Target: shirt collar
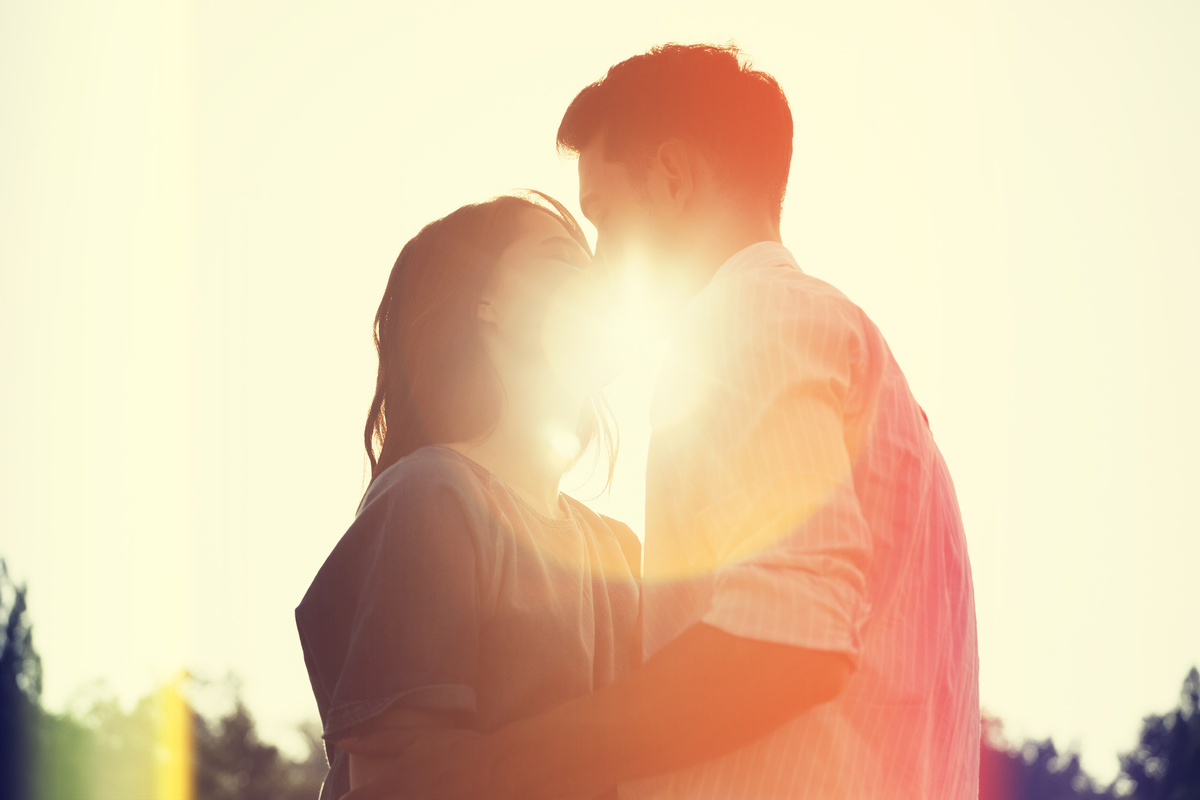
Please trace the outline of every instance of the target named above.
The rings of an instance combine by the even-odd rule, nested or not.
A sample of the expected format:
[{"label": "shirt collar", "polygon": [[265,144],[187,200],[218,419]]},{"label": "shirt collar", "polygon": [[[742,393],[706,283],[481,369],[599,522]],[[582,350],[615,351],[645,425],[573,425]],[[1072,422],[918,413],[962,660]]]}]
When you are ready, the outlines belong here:
[{"label": "shirt collar", "polygon": [[800,267],[790,250],[780,243],[773,241],[761,241],[750,245],[737,252],[725,261],[716,271],[711,280],[715,281],[722,276],[734,274],[748,268],[768,266],[787,265],[799,271]]}]

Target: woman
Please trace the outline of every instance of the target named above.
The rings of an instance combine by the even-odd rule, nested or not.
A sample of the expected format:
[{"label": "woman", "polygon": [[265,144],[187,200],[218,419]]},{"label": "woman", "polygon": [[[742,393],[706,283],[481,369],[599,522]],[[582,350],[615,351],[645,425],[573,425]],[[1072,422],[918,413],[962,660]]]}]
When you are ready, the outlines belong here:
[{"label": "woman", "polygon": [[598,388],[611,375],[600,346],[606,338],[597,301],[604,294],[588,269],[591,255],[579,226],[559,202],[538,193],[466,206],[427,226],[405,246],[395,263],[374,323],[379,376],[364,435],[373,476],[354,521],[330,554],[295,612],[306,663],[322,720],[331,768],[320,798],[335,798],[369,778],[378,764],[337,750],[339,739],[389,727],[459,728],[485,733],[611,683],[641,662],[636,629],[640,546],[630,529],[559,493],[559,480],[584,447],[595,441],[615,455]]}]

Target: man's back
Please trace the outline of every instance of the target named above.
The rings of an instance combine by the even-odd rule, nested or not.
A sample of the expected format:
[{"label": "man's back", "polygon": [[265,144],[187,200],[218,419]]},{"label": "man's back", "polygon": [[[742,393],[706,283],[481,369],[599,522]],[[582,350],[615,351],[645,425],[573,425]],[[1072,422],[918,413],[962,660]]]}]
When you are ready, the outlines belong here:
[{"label": "man's back", "polygon": [[738,636],[844,653],[857,664],[845,693],[736,752],[671,775],[625,787],[628,795],[700,798],[964,798],[977,796],[979,720],[974,602],[965,539],[950,477],[924,418],[882,337],[865,315],[833,288],[800,272],[790,254],[779,244],[759,243],[733,256],[686,310],[656,390],[648,481],[645,581],[645,641],[647,658],[689,626],[701,621]]}]

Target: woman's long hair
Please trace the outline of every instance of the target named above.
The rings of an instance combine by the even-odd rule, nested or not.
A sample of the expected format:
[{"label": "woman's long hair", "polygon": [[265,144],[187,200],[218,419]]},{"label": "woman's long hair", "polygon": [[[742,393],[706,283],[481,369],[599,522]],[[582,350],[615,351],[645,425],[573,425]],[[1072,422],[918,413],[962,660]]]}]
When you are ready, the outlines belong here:
[{"label": "woman's long hair", "polygon": [[[477,307],[502,253],[520,235],[519,216],[531,209],[554,216],[590,256],[592,252],[577,221],[562,204],[541,192],[531,192],[526,195],[497,197],[485,202],[464,206],[426,226],[403,247],[395,262],[375,318],[373,338],[379,361],[376,388],[366,422],[363,441],[371,467],[371,481],[395,462],[419,448],[433,443],[465,441],[484,435],[497,423],[504,401],[478,332]],[[587,401],[576,433],[584,451],[595,441],[607,459],[608,478],[611,482],[617,447],[614,420],[599,393]]]}]

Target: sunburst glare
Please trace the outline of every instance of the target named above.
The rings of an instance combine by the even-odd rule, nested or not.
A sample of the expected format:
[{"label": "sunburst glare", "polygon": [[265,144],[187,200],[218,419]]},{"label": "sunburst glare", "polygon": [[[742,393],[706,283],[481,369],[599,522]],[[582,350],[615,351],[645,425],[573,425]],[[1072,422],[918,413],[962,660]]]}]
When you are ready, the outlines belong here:
[{"label": "sunburst glare", "polygon": [[554,425],[548,431],[548,440],[550,448],[556,456],[564,461],[570,461],[580,454],[581,442],[576,434],[562,426]]}]

